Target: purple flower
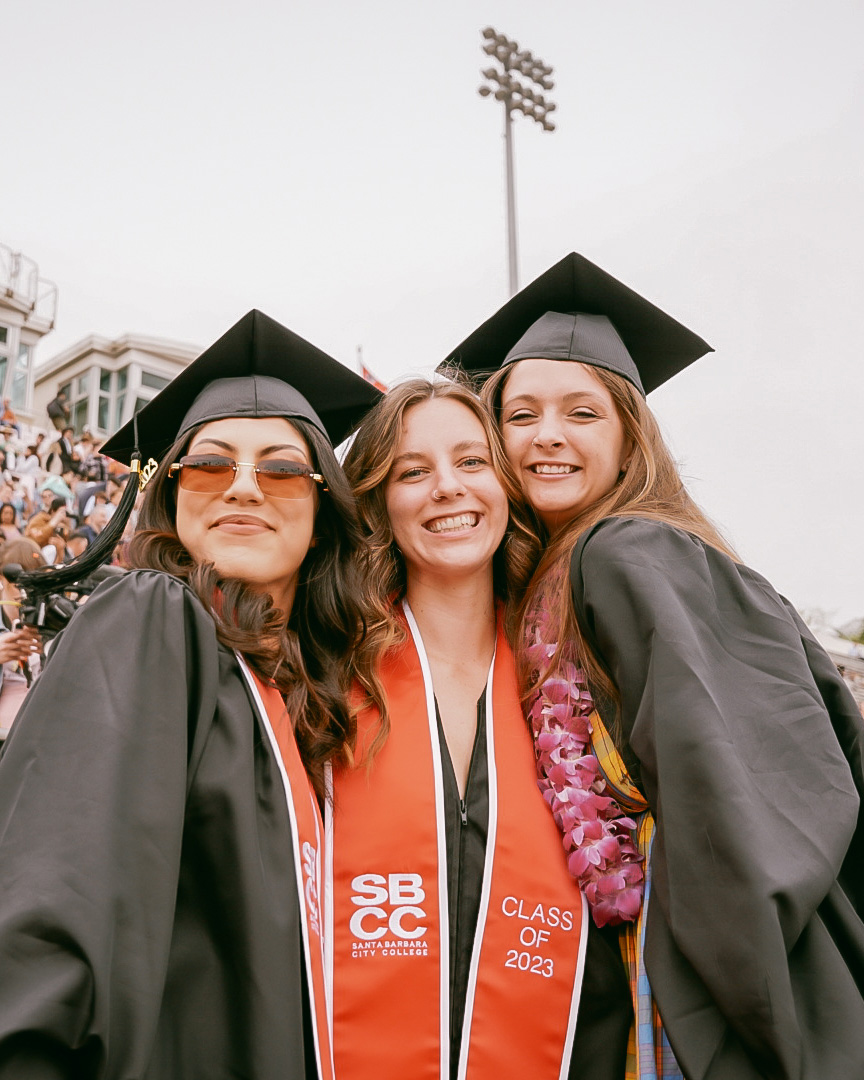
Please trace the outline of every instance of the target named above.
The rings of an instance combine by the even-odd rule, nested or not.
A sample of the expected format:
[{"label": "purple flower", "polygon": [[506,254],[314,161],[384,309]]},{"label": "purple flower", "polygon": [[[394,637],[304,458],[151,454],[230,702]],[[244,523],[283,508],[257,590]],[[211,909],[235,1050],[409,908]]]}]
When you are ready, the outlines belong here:
[{"label": "purple flower", "polygon": [[600,877],[586,886],[585,891],[596,925],[601,927],[608,924],[617,925],[624,921],[632,921],[637,917],[641,906],[643,875],[641,867],[636,864],[626,864],[619,872]]},{"label": "purple flower", "polygon": [[[527,713],[534,736],[540,790],[563,836],[568,868],[584,891],[597,926],[635,920],[641,905],[644,875],[633,837],[637,823],[625,814],[609,794],[597,760],[589,747],[593,701],[583,671],[566,655],[557,661],[557,670],[537,688]],[[546,611],[535,615],[535,636],[528,648],[530,661],[538,669],[556,653],[557,646],[545,640],[549,622]]]},{"label": "purple flower", "polygon": [[578,698],[578,688],[574,688],[572,683],[567,679],[556,676],[552,676],[543,683],[541,688],[544,698],[552,704],[557,704],[569,706],[575,693]]}]

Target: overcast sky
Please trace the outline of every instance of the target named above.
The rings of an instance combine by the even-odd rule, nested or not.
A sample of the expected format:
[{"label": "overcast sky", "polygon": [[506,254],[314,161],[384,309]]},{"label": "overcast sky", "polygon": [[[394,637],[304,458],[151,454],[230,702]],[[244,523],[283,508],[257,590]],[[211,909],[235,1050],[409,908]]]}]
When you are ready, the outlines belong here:
[{"label": "overcast sky", "polygon": [[3,9],[4,165],[0,175],[0,241],[32,258],[59,287],[58,325],[39,347],[42,362],[85,335],[135,332],[206,346],[252,306],[260,308],[350,365],[361,345],[366,363],[385,380],[430,369],[507,298],[502,107],[478,95],[482,27],[491,24],[555,67],[556,133],[520,118],[514,130],[522,285],[571,250],[579,251],[696,330],[717,350],[650,397],[695,496],[745,557],[800,607],[826,609],[839,622],[864,615],[864,498],[862,494],[864,376],[860,313],[864,286],[864,6],[860,0],[732,0],[707,5],[685,0],[531,0],[437,0],[436,4],[202,0],[126,4],[110,0],[27,0]]}]

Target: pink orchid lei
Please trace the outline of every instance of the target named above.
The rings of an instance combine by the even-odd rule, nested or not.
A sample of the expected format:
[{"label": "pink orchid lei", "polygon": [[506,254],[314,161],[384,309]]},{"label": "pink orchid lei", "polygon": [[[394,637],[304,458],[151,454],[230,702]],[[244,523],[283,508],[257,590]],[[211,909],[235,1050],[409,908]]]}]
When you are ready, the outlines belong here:
[{"label": "pink orchid lei", "polygon": [[[598,927],[636,920],[641,904],[644,874],[631,832],[637,825],[606,792],[607,784],[595,755],[588,750],[592,728],[589,717],[595,707],[584,674],[569,655],[559,656],[554,670],[536,689],[527,712],[535,742],[540,789],[562,834],[568,869],[584,892]],[[558,646],[547,641],[548,616],[542,608],[528,622],[532,625],[526,652],[531,668],[538,673],[546,669]]]}]

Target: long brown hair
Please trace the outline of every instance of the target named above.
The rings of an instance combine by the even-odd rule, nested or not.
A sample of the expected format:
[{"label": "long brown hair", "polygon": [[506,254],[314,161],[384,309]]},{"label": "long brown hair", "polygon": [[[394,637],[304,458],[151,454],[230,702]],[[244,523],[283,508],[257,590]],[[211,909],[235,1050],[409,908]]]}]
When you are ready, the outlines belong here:
[{"label": "long brown hair", "polygon": [[[591,365],[589,370],[609,392],[633,453],[627,466],[612,489],[545,540],[545,548],[519,606],[518,618],[524,628],[528,615],[543,607],[548,616],[551,638],[560,645],[545,671],[532,670],[521,642],[517,650],[520,684],[525,699],[531,695],[533,688],[550,674],[558,662],[564,643],[569,643],[577,655],[593,691],[617,702],[617,691],[580,630],[572,604],[569,583],[569,562],[576,541],[601,520],[612,517],[634,517],[667,523],[685,531],[735,559],[734,552],[711,521],[689,495],[656,420],[644,398],[629,381],[605,369]],[[480,393],[500,424],[501,398],[508,377],[515,364],[498,370],[485,384]]]},{"label": "long brown hair", "polygon": [[[366,416],[344,461],[345,472],[357,498],[362,525],[367,540],[364,546],[365,580],[366,637],[357,659],[364,660],[364,669],[357,679],[377,702],[384,697],[375,672],[385,654],[405,639],[404,629],[395,614],[394,604],[404,596],[407,585],[405,561],[395,542],[386,507],[385,495],[386,483],[396,455],[405,415],[412,407],[437,398],[460,402],[479,419],[489,443],[493,468],[508,497],[511,509],[506,535],[493,559],[493,583],[496,594],[514,615],[536,559],[537,538],[526,516],[516,480],[504,453],[500,435],[480,398],[469,386],[457,381],[414,378],[394,386]],[[380,732],[371,747],[371,757],[383,744],[389,730],[389,719],[382,709]],[[509,623],[515,627],[515,616]]]},{"label": "long brown hair", "polygon": [[[147,487],[136,532],[129,546],[130,566],[168,572],[188,584],[214,619],[218,641],[243,655],[257,675],[272,683],[284,694],[303,763],[319,797],[325,797],[324,766],[328,759],[342,760],[354,737],[354,721],[348,705],[348,668],[353,653],[364,633],[356,552],[362,541],[355,501],[329,442],[314,426],[299,419],[291,420],[309,446],[314,468],[326,477],[328,491],[320,493],[313,543],[302,564],[293,605],[287,621],[270,598],[240,580],[220,576],[212,563],[197,563],[179,540],[176,527],[176,482],[167,475],[171,463],[179,459],[203,423],[172,445]],[[219,595],[218,611],[213,601]]]}]

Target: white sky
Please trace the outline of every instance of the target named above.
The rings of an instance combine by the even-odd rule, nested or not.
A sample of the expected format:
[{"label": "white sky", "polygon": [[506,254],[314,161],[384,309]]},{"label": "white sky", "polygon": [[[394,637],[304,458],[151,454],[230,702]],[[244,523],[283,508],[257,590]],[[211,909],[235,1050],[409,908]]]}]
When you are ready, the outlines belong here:
[{"label": "white sky", "polygon": [[491,24],[555,67],[558,130],[550,135],[522,118],[515,131],[522,285],[571,250],[579,251],[701,333],[717,350],[651,397],[694,494],[742,553],[800,607],[826,609],[839,621],[864,616],[863,375],[859,312],[864,282],[864,6],[860,0],[734,0],[704,5],[688,0],[531,0],[439,0],[435,3],[260,0],[157,0],[135,5],[109,0],[20,0],[3,12],[4,166],[0,174],[0,241],[36,260],[61,291],[57,328],[39,347],[42,361],[86,335],[135,332],[206,345],[254,305],[352,366],[359,344],[367,364],[384,380],[430,369],[506,299],[502,108],[478,95],[482,27]]}]

